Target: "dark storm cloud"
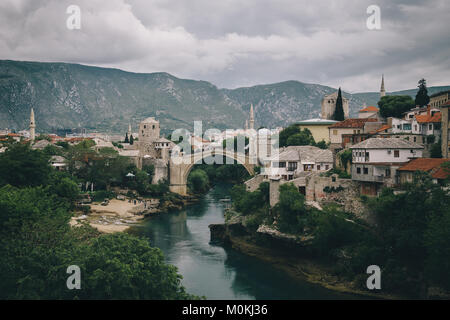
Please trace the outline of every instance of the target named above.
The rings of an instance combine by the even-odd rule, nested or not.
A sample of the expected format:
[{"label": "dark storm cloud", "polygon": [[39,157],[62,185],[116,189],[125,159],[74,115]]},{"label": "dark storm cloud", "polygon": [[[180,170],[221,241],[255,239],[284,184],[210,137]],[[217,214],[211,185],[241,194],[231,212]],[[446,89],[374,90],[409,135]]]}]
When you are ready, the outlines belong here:
[{"label": "dark storm cloud", "polygon": [[[208,80],[221,87],[234,87],[290,80],[296,80],[342,87],[349,91],[378,91],[381,73],[385,73],[387,89],[392,90],[414,87],[419,78],[426,77],[430,85],[449,84],[450,56],[449,16],[450,4],[445,0],[419,1],[367,1],[363,0],[331,1],[276,0],[149,0],[70,0],[1,0],[0,5],[0,58],[4,59],[73,62],[120,68],[136,72],[166,71],[180,77]],[[66,8],[71,4],[79,5],[82,11],[82,30],[71,31],[66,28]],[[366,28],[366,8],[373,3],[381,7],[381,30],[371,31]]]}]

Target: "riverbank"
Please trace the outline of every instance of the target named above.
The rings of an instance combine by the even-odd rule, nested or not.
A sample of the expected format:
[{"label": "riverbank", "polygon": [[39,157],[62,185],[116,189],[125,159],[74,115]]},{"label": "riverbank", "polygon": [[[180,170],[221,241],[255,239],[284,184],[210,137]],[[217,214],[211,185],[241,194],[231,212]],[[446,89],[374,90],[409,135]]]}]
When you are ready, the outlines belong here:
[{"label": "riverbank", "polygon": [[358,289],[356,283],[343,280],[333,274],[332,267],[321,262],[316,259],[300,253],[304,248],[300,240],[289,238],[284,239],[276,235],[270,235],[268,232],[257,236],[252,232],[248,230],[240,223],[233,223],[231,224],[224,224],[210,225],[211,235],[211,241],[216,242],[218,241],[246,255],[253,257],[270,264],[276,268],[286,273],[293,279],[299,281],[306,281],[336,292],[355,295],[359,296],[363,299],[406,299],[402,297],[390,294],[378,293],[374,293]]},{"label": "riverbank", "polygon": [[79,213],[70,220],[70,225],[76,226],[86,222],[101,233],[109,233],[124,232],[130,229],[131,226],[135,225],[144,219],[155,214],[165,213],[174,210],[179,210],[190,204],[194,203],[199,199],[190,195],[189,197],[177,198],[162,201],[157,198],[144,199],[140,201],[125,199],[121,200],[115,199],[110,200],[108,204],[104,205],[100,203],[95,203],[91,204],[89,213],[85,214]]}]

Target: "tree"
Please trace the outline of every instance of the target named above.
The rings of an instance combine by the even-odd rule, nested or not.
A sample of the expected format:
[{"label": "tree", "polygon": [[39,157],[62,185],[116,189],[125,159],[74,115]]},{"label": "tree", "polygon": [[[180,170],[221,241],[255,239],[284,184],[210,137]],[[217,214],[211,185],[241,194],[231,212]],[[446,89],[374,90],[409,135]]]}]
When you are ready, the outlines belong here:
[{"label": "tree", "polygon": [[191,172],[188,178],[188,185],[190,190],[195,193],[203,193],[207,191],[209,187],[209,181],[208,176],[205,171],[204,171],[200,169],[196,169]]},{"label": "tree", "polygon": [[313,145],[315,144],[314,137],[313,139],[311,132],[307,129],[302,130],[302,131],[291,136],[287,139],[287,146],[298,146]]},{"label": "tree", "polygon": [[293,135],[301,132],[300,128],[296,125],[292,125],[288,127],[283,129],[280,133],[279,136],[279,145],[280,147],[284,147],[287,146],[287,141],[289,137]]},{"label": "tree", "polygon": [[127,132],[125,138],[124,143],[129,143],[130,141],[128,135],[128,134]]},{"label": "tree", "polygon": [[28,144],[23,144],[17,143],[12,145],[2,154],[0,154],[0,186],[7,184],[20,187],[45,185],[47,183],[52,169],[49,163],[49,156],[38,150],[32,150]]},{"label": "tree", "polygon": [[305,205],[305,199],[303,195],[299,193],[298,189],[291,183],[288,183],[280,185],[279,190],[280,194],[279,198],[279,202],[274,206],[273,211],[278,218],[278,226],[280,231],[290,233],[301,233],[303,230],[302,218],[307,212]]},{"label": "tree", "polygon": [[134,140],[135,140],[132,134],[130,137],[130,145],[133,145],[134,144]]},{"label": "tree", "polygon": [[431,145],[430,152],[430,157],[433,158],[442,158],[441,139],[441,137],[438,142]]},{"label": "tree", "polygon": [[334,111],[333,119],[337,121],[343,121],[345,118],[345,116],[343,108],[343,102],[341,88],[339,88],[338,92],[338,96],[337,96],[335,112]]},{"label": "tree", "polygon": [[403,113],[404,113],[412,109],[415,105],[414,100],[410,96],[406,95],[402,95],[400,96],[386,96],[382,97],[378,103],[379,108],[381,116],[385,118],[392,117],[399,118],[403,117]]},{"label": "tree", "polygon": [[430,98],[429,98],[426,84],[426,80],[422,78],[422,79],[418,81],[418,87],[419,89],[416,95],[415,100],[415,105],[420,106],[425,106],[429,104]]},{"label": "tree", "polygon": [[[151,247],[148,239],[140,238],[127,234],[101,235],[89,226],[73,228],[69,225],[71,215],[64,203],[59,201],[56,195],[47,193],[47,189],[40,187],[19,189],[11,186],[0,188],[0,272],[4,278],[0,282],[0,299],[174,299],[194,299],[198,297],[187,294],[181,283],[182,278],[177,272],[176,267],[165,263],[161,249]],[[78,265],[82,271],[82,290],[69,290],[66,286],[67,275],[66,270],[69,265]]]}]

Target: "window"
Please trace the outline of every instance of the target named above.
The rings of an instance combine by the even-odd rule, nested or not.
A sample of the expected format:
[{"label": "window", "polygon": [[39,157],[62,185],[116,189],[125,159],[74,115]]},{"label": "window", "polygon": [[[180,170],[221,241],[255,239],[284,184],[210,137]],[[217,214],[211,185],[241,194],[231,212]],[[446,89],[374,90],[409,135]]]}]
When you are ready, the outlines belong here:
[{"label": "window", "polygon": [[411,130],[411,124],[407,123],[404,123],[403,126],[403,130]]},{"label": "window", "polygon": [[295,171],[297,168],[297,162],[289,162],[288,165],[288,171]]},{"label": "window", "polygon": [[395,158],[399,158],[399,150],[394,150],[394,156]]},{"label": "window", "polygon": [[391,172],[390,168],[387,168],[385,171],[385,175],[386,177],[390,177],[391,176]]},{"label": "window", "polygon": [[325,170],[328,170],[329,169],[329,165],[325,165]]},{"label": "window", "polygon": [[390,154],[388,155],[392,154],[392,151],[391,150],[387,150],[387,154]]},{"label": "window", "polygon": [[317,165],[317,170],[319,171],[321,169],[321,165]]},{"label": "window", "polygon": [[414,136],[414,142],[418,141],[417,140],[416,136],[415,138]]},{"label": "window", "polygon": [[333,130],[333,135],[337,135],[337,130]]},{"label": "window", "polygon": [[286,166],[286,162],[279,162],[279,168],[285,168]]},{"label": "window", "polygon": [[155,125],[154,126],[153,124],[152,129],[155,129]]},{"label": "window", "polygon": [[144,129],[146,129],[146,125],[144,125]]},{"label": "window", "polygon": [[368,174],[368,168],[363,168],[363,172],[364,174]]},{"label": "window", "polygon": [[361,168],[359,167],[357,167],[357,174],[361,174]]},{"label": "window", "polygon": [[429,124],[429,130],[432,130],[432,124]]}]

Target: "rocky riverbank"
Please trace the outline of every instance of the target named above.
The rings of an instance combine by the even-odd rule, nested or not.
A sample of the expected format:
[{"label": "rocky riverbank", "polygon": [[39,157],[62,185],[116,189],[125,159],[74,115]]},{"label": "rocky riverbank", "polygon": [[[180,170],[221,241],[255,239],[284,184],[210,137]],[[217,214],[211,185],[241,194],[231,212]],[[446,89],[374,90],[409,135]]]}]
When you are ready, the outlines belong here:
[{"label": "rocky riverbank", "polygon": [[269,263],[288,274],[294,279],[303,280],[320,285],[328,289],[343,293],[353,294],[359,295],[363,298],[384,299],[403,299],[400,297],[388,294],[374,293],[368,291],[364,291],[358,288],[356,283],[343,280],[333,274],[332,266],[327,266],[308,254],[306,249],[310,240],[306,238],[300,238],[290,235],[286,235],[279,232],[266,226],[260,227],[255,233],[249,230],[239,221],[235,220],[224,224],[216,224],[210,225],[211,237],[211,242],[221,243],[228,245],[240,252]]},{"label": "rocky riverbank", "polygon": [[86,214],[79,213],[71,219],[70,225],[76,226],[86,222],[101,233],[114,233],[127,231],[133,225],[138,223],[145,218],[156,214],[169,212],[173,210],[179,210],[190,204],[194,203],[198,198],[190,196],[188,197],[175,197],[163,200],[155,198],[151,199],[145,199],[138,201],[126,199],[121,200],[115,199],[110,200],[106,206],[99,203],[90,204],[90,211]]}]

